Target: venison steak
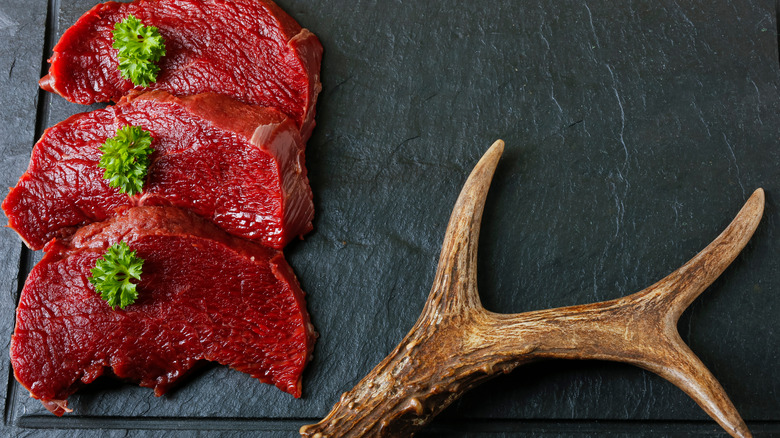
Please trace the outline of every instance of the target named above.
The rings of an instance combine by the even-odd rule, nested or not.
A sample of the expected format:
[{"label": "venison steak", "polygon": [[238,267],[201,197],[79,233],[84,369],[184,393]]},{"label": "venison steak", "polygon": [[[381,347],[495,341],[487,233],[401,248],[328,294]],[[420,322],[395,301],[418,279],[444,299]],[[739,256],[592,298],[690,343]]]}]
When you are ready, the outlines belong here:
[{"label": "venison steak", "polygon": [[[200,361],[214,361],[251,375],[297,397],[301,395],[301,374],[311,354],[316,336],[305,307],[304,295],[293,272],[280,251],[230,236],[209,223],[185,210],[171,207],[136,207],[126,209],[110,220],[85,226],[69,238],[48,242],[45,257],[32,269],[21,294],[11,346],[11,359],[16,379],[55,414],[62,415],[67,409],[66,399],[80,388],[106,373],[152,388],[159,397]],[[142,278],[137,284],[138,300],[123,309],[113,310],[88,281],[90,271],[109,246],[120,240],[126,242],[144,260]]]},{"label": "venison steak", "polygon": [[[275,248],[282,248],[293,238],[311,230],[314,209],[304,161],[304,146],[294,123],[282,113],[274,109],[243,104],[228,97],[209,93],[179,98],[161,90],[125,97],[115,106],[75,115],[48,129],[34,148],[28,169],[3,202],[2,207],[9,219],[9,226],[17,231],[31,249],[41,249],[51,238],[67,236],[84,224],[105,220],[121,207],[151,205],[165,205],[186,208],[211,221],[231,234],[258,241]],[[101,144],[126,125],[139,126],[151,132],[153,152],[143,192],[130,196],[108,185],[99,166]]]},{"label": "venison steak", "polygon": [[158,63],[161,69],[155,82],[148,88],[165,90],[176,95],[189,95],[210,92],[227,95],[246,103],[277,108],[292,118],[299,128],[304,142],[308,139],[314,126],[315,103],[321,86],[319,77],[322,47],[316,36],[301,26],[273,2],[265,0],[138,0],[131,3],[108,2],[95,6],[66,31],[54,48],[49,72],[40,82],[41,87],[61,95],[69,101],[84,104],[99,102],[117,101],[135,87],[132,82],[122,78],[118,69],[117,50],[112,47],[114,25],[132,14],[146,25],[157,27],[166,42],[166,54]]}]

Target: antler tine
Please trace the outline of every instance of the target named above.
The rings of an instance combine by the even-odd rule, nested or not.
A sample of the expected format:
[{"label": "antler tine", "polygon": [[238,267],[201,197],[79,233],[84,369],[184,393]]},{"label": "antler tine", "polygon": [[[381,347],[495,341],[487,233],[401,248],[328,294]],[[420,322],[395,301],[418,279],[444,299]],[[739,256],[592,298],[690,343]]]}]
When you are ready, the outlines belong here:
[{"label": "antler tine", "polygon": [[473,169],[462,189],[451,214],[449,223],[445,235],[435,278],[423,315],[433,312],[440,312],[446,314],[455,314],[462,313],[467,309],[482,309],[476,282],[478,243],[482,215],[486,198],[496,167],[504,149],[504,142],[500,139],[495,141]]},{"label": "antler tine", "polygon": [[730,435],[737,438],[748,438],[753,437],[751,433],[723,388],[714,376],[688,346],[684,343],[675,330],[670,344],[656,351],[656,357],[645,358],[641,360],[627,361],[657,374],[681,389],[687,394]]},{"label": "antler tine", "polygon": [[[646,294],[657,293],[665,295],[663,299],[669,307],[668,316],[674,324],[689,305],[726,269],[742,250],[755,232],[763,214],[765,198],[763,189],[757,188],[726,229],[704,249],[681,267],[658,282],[641,292]],[[629,296],[625,299],[633,299]]]}]

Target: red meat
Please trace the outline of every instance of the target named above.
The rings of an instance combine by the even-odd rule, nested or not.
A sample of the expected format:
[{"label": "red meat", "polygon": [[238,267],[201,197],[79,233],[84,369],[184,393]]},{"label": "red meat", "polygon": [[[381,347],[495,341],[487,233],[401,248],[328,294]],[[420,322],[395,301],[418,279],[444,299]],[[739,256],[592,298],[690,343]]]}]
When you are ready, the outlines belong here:
[{"label": "red meat", "polygon": [[[258,241],[275,248],[281,248],[293,238],[312,229],[313,205],[304,162],[304,147],[294,123],[277,110],[243,104],[224,96],[209,94],[178,98],[160,90],[124,98],[119,104],[100,110],[75,115],[49,129],[34,148],[29,168],[4,201],[2,207],[9,219],[9,226],[17,231],[31,249],[41,249],[51,238],[68,236],[79,226],[111,217],[120,206],[165,205],[187,208],[213,222],[231,234]],[[143,193],[129,196],[109,186],[99,166],[100,145],[125,125],[141,126],[152,133],[154,151]]]},{"label": "red meat", "polygon": [[65,32],[55,47],[49,72],[39,83],[44,89],[58,93],[70,101],[83,104],[98,102],[117,101],[135,87],[130,81],[122,78],[118,69],[117,51],[113,47],[112,31],[115,24],[132,14],[146,25],[156,26],[166,42],[166,54],[159,63],[161,70],[151,89],[161,89],[177,95],[190,95],[208,92],[228,95],[243,102],[277,108],[295,120],[305,142],[313,129],[316,98],[321,88],[319,77],[322,48],[317,37],[301,26],[270,0],[139,0],[131,3],[110,2],[96,6],[85,14]]},{"label": "red meat", "polygon": [[[55,414],[62,415],[66,410],[66,399],[84,385],[107,373],[154,389],[156,395],[162,395],[201,360],[214,361],[251,375],[297,397],[301,395],[301,374],[311,354],[316,335],[309,321],[303,293],[294,274],[280,251],[229,236],[211,224],[184,210],[168,207],[139,207],[127,209],[111,220],[86,226],[69,238],[49,242],[43,259],[31,272],[22,291],[11,346],[11,359],[16,379]],[[89,271],[110,245],[123,240],[145,260],[136,302],[122,309],[112,310],[88,281]]]}]

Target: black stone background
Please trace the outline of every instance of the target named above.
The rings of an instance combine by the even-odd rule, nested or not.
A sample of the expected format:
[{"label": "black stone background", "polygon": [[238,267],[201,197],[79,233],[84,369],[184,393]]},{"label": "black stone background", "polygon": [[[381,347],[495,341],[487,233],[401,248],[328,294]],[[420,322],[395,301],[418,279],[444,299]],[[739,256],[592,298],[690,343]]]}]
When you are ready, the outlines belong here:
[{"label": "black stone background", "polygon": [[[14,381],[7,356],[16,300],[27,271],[41,256],[26,250],[11,229],[0,230],[0,375],[3,379],[3,434],[10,436],[294,436],[298,427],[324,416],[335,402],[396,345],[415,321],[430,288],[448,215],[468,172],[495,138],[505,139],[507,146],[487,201],[479,255],[479,281],[483,303],[492,311],[517,312],[612,299],[646,287],[681,265],[721,232],[756,187],[767,190],[766,214],[752,241],[723,276],[698,299],[679,321],[680,334],[721,382],[756,436],[780,436],[780,291],[778,198],[780,194],[780,113],[777,5],[774,1],[497,1],[279,0],[280,6],[320,37],[325,49],[316,129],[306,152],[317,212],[314,232],[285,251],[308,295],[309,310],[321,336],[304,380],[304,396],[298,400],[225,367],[212,366],[169,395],[156,399],[150,390],[102,379],[70,399],[75,412],[60,419],[49,414]],[[724,432],[679,389],[651,373],[626,365],[606,362],[552,361],[525,366],[471,391],[418,436],[724,436]],[[96,2],[89,0],[1,0],[0,5],[0,185],[11,187],[26,168],[32,146],[45,128],[85,108],[39,90],[36,83],[58,35]]]}]

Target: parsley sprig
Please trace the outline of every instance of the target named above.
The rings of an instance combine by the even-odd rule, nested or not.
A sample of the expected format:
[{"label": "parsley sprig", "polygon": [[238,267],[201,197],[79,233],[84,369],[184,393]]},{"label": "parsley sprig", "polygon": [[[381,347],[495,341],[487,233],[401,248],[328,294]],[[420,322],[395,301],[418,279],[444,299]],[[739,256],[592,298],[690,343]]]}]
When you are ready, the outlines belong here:
[{"label": "parsley sprig", "polygon": [[115,136],[106,140],[100,147],[102,154],[98,166],[105,169],[104,178],[109,180],[109,186],[118,188],[124,193],[131,195],[142,192],[150,161],[149,156],[155,150],[151,147],[152,139],[150,132],[136,126],[125,126],[117,131]]},{"label": "parsley sprig", "polygon": [[118,307],[122,308],[134,302],[137,298],[136,284],[130,283],[131,279],[140,280],[144,261],[136,256],[136,252],[131,250],[128,244],[124,242],[119,242],[109,247],[103,257],[97,259],[95,268],[91,269],[91,275],[89,279],[104,300],[114,309]]},{"label": "parsley sprig", "polygon": [[119,69],[123,78],[131,80],[135,86],[148,87],[151,83],[156,81],[157,75],[160,69],[156,64],[166,53],[164,41],[157,28],[153,26],[146,26],[131,14],[122,21],[116,24],[112,33],[114,41],[113,48],[118,50]]}]

